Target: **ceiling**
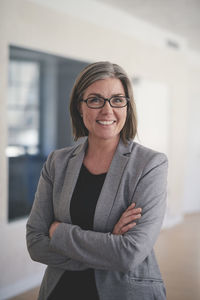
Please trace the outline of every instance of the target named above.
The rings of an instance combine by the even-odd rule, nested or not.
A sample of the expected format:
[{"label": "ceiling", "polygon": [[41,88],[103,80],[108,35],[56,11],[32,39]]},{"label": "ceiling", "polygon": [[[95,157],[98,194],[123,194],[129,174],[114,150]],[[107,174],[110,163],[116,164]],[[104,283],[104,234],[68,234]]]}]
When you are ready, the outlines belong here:
[{"label": "ceiling", "polygon": [[190,49],[196,51],[200,52],[200,0],[97,0],[114,7],[122,10],[128,13],[137,18],[139,18],[145,21],[176,34],[186,39],[188,45]]}]

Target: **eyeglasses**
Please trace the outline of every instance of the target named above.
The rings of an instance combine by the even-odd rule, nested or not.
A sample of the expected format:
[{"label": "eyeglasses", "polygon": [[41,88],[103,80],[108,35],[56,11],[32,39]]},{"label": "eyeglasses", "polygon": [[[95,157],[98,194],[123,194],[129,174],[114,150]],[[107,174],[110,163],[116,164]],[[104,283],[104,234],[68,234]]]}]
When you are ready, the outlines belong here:
[{"label": "eyeglasses", "polygon": [[128,102],[129,102],[129,98],[128,98],[124,96],[113,96],[110,98],[104,98],[100,96],[93,96],[84,100],[80,100],[80,102],[85,102],[89,108],[94,109],[98,109],[104,107],[104,106],[107,100],[108,101],[111,107],[116,108],[122,108],[126,106],[127,106]]}]

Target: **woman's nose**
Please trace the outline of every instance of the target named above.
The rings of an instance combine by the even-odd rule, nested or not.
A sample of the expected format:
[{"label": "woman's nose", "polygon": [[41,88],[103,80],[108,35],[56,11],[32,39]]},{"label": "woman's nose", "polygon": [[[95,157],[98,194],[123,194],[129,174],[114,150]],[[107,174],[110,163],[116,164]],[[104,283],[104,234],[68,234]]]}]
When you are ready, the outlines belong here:
[{"label": "woman's nose", "polygon": [[112,108],[109,102],[107,101],[106,101],[104,106],[102,107],[102,111],[105,112],[112,112]]}]

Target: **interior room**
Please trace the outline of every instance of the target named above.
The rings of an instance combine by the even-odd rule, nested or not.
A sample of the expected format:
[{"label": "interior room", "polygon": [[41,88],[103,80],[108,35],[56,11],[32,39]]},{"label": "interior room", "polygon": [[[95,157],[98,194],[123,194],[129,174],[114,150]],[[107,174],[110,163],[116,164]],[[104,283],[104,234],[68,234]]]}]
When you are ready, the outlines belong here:
[{"label": "interior room", "polygon": [[200,40],[199,36],[200,26],[200,1],[165,1],[153,0],[149,1],[95,0],[0,0],[0,67],[1,71],[0,90],[0,226],[1,247],[0,267],[2,275],[0,279],[0,300],[33,300],[37,298],[39,288],[46,266],[32,261],[27,251],[25,235],[27,219],[31,209],[41,169],[49,153],[54,150],[74,144],[69,111],[69,99],[72,87],[78,73],[88,64],[97,61],[109,61],[121,65],[127,72],[132,82],[138,117],[138,134],[136,139],[138,143],[166,154],[169,162],[167,208],[161,232],[155,246],[155,250],[166,286],[168,300],[200,300],[200,237],[198,230],[200,223],[200,186],[199,182],[200,158]]}]

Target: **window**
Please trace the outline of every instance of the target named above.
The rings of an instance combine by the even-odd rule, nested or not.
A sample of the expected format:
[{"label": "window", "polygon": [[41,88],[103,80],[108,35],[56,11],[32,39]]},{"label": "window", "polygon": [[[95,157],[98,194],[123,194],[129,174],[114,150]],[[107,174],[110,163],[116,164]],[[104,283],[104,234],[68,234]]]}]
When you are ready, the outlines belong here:
[{"label": "window", "polygon": [[15,219],[28,214],[31,208],[34,195],[34,190],[36,187],[40,169],[44,159],[39,155],[40,111],[40,66],[39,62],[27,61],[11,59],[9,63],[8,84],[7,118],[8,124],[8,145],[6,151],[9,161],[9,220]]},{"label": "window", "polygon": [[40,67],[39,63],[35,62],[31,62],[16,60],[11,60],[9,64],[8,97],[8,104],[7,108],[8,116],[8,143],[7,154],[9,157],[22,155],[23,154],[36,154],[40,151],[38,150],[39,144],[39,85]]},{"label": "window", "polygon": [[9,198],[8,220],[11,221],[27,216],[30,212],[42,167],[49,153],[53,150],[67,146],[73,143],[70,118],[68,106],[69,104],[69,96],[76,77],[80,70],[87,65],[87,63],[31,50],[10,46],[10,58],[9,63],[8,86],[7,113],[8,127],[8,143],[6,151],[9,165],[9,186],[8,190]]}]

